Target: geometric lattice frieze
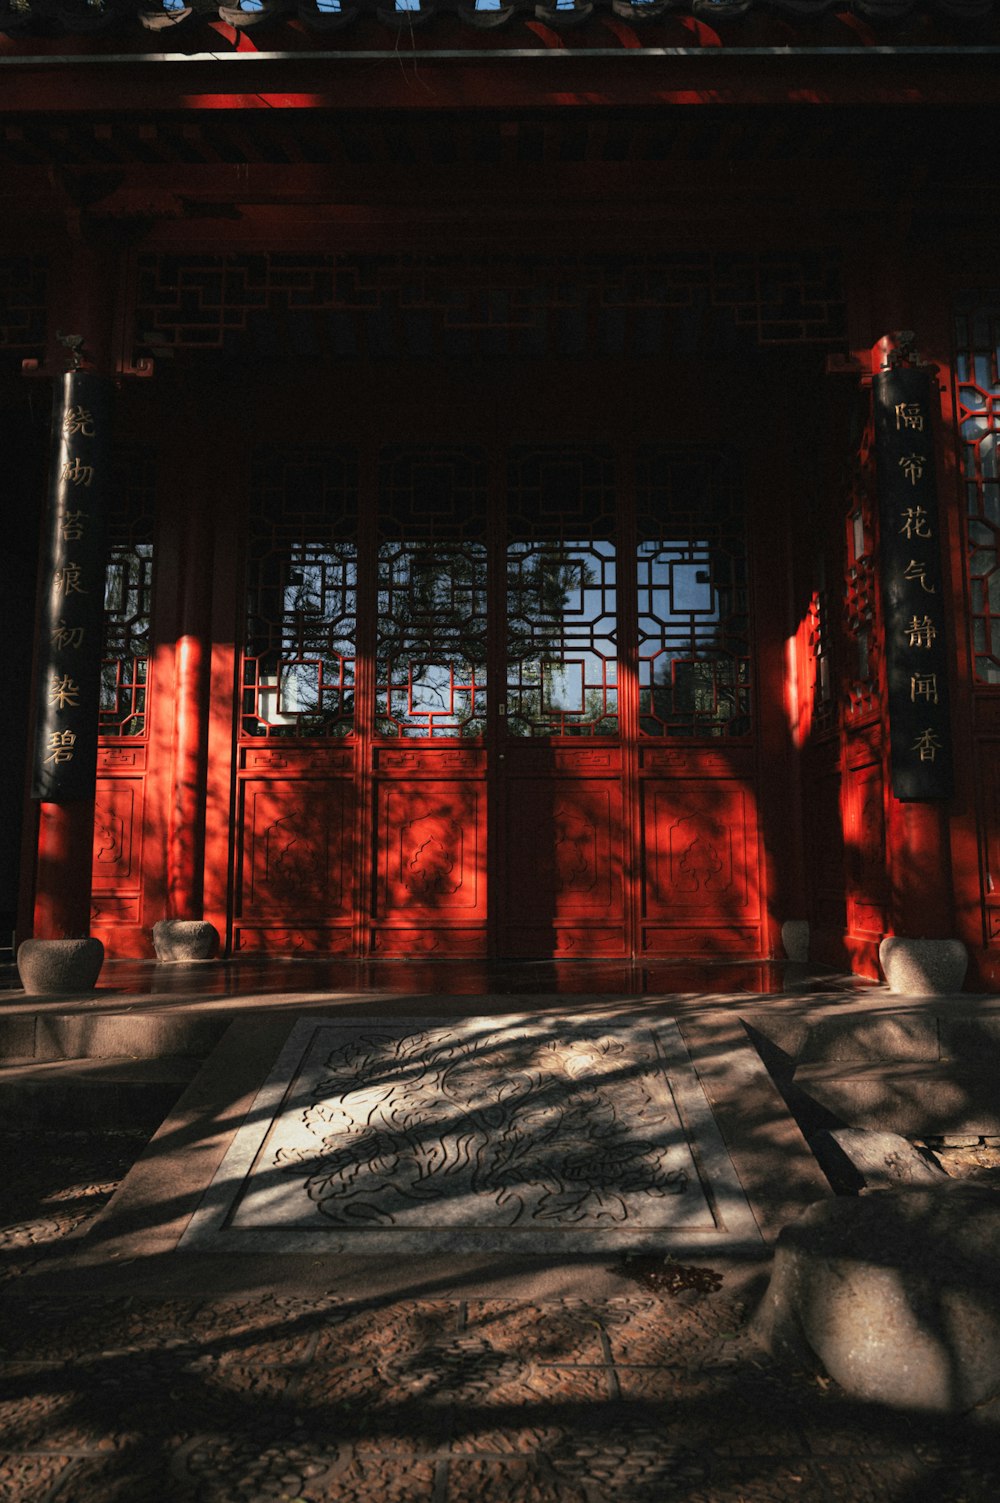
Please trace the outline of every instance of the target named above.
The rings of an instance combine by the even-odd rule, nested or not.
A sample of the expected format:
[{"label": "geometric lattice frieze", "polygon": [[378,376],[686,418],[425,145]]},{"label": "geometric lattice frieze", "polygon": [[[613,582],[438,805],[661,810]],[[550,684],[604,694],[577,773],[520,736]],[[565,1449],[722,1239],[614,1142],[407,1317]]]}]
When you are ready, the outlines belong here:
[{"label": "geometric lattice frieze", "polygon": [[139,255],[135,337],[138,347],[209,354],[247,361],[271,358],[319,359],[595,355],[659,356],[672,352],[713,352],[725,346],[832,345],[844,339],[844,302],[836,255],[824,252],[691,252],[637,255],[415,256],[309,254]]}]

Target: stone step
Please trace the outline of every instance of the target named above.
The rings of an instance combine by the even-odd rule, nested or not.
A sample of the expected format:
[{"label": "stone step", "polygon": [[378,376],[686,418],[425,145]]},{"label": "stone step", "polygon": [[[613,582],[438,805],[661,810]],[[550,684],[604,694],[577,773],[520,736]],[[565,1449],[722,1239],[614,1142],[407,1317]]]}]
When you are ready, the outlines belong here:
[{"label": "stone step", "polygon": [[944,1003],[940,998],[898,1007],[879,1006],[830,1012],[814,1017],[799,1011],[747,1011],[743,1014],[755,1041],[776,1051],[775,1064],[814,1065],[954,1061],[974,1064],[990,1057],[1000,1066],[1000,1009],[992,998],[973,1003],[966,996]]},{"label": "stone step", "polygon": [[63,1012],[41,1010],[12,1012],[0,1017],[0,1064],[21,1064],[92,1059],[157,1059],[163,1057],[205,1058],[218,1041],[231,1019],[223,1013],[200,1014],[194,1009],[149,1013],[84,1009]]},{"label": "stone step", "polygon": [[197,1058],[171,1056],[154,1059],[78,1059],[0,1067],[0,1127],[7,1129],[69,1130],[113,1130],[138,1127],[153,1132],[158,1127],[201,1066]]},{"label": "stone step", "polygon": [[807,1133],[831,1125],[897,1132],[905,1136],[935,1136],[962,1133],[986,1136],[1000,1134],[1000,1073],[989,1059],[976,1063],[948,1061],[802,1064],[780,1082],[786,1100]]}]

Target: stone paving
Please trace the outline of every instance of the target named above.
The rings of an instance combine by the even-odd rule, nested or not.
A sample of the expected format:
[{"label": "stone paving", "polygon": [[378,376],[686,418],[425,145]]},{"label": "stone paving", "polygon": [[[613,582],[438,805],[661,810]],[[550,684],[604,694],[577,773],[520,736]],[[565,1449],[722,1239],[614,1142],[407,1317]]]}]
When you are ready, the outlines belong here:
[{"label": "stone paving", "polygon": [[740,1282],[709,1267],[642,1257],[625,1266],[627,1294],[604,1299],[346,1297],[337,1287],[307,1289],[286,1281],[269,1290],[220,1293],[199,1285],[197,1259],[188,1259],[189,1281],[169,1296],[129,1267],[99,1286],[52,1284],[46,1263],[104,1202],[142,1143],[136,1137],[27,1136],[3,1136],[7,1209],[0,1235],[0,1503],[142,1503],[172,1499],[212,1503],[507,1503],[813,1503],[932,1503],[995,1503],[1000,1494],[1000,1449],[993,1434],[976,1426],[884,1411],[850,1402],[828,1380],[780,1369],[747,1342]]}]

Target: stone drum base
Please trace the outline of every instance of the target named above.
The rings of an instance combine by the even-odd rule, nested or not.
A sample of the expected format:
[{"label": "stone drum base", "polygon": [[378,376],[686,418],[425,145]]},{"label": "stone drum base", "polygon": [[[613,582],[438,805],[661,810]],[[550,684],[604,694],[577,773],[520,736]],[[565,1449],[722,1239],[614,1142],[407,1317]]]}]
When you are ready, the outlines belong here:
[{"label": "stone drum base", "polygon": [[91,990],[95,987],[104,959],[104,946],[96,937],[52,940],[32,939],[23,941],[17,952],[17,967],[25,993],[36,996],[67,995]]},{"label": "stone drum base", "polygon": [[879,958],[888,986],[894,993],[910,996],[929,996],[954,994],[961,991],[968,964],[968,951],[960,940],[887,937],[879,945]]},{"label": "stone drum base", "polygon": [[162,920],[153,925],[153,943],[157,961],[161,963],[173,963],[209,960],[217,954],[219,945],[218,932],[212,924],[205,921],[183,920]]}]

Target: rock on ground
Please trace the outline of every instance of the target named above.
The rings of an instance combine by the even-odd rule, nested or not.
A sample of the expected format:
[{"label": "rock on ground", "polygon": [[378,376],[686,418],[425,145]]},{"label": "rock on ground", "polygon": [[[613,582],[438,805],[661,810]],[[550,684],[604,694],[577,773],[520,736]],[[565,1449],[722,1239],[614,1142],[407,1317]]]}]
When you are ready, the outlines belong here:
[{"label": "rock on ground", "polygon": [[931,1187],[905,1187],[851,1199],[817,1202],[779,1235],[770,1285],[754,1321],[755,1336],[775,1355],[822,1366],[851,1396],[906,1409],[958,1414],[1000,1398],[1000,1194],[972,1183],[949,1182]]}]

